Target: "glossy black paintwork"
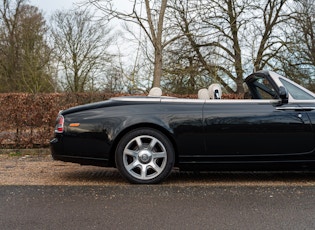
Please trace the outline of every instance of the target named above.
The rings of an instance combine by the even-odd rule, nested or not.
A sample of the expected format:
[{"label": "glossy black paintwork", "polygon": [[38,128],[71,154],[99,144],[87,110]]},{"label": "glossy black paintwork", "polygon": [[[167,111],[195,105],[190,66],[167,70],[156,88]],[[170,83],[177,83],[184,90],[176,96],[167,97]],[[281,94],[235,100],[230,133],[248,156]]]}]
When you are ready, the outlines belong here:
[{"label": "glossy black paintwork", "polygon": [[277,106],[266,103],[262,104],[258,103],[242,105],[237,103],[224,104],[205,104],[204,112],[205,126],[205,136],[208,148],[207,152],[213,155],[234,155],[236,156],[249,155],[292,154],[310,152],[314,149],[314,135],[311,124],[306,112],[300,112],[289,110],[276,110]]},{"label": "glossy black paintwork", "polygon": [[[65,119],[65,132],[61,134],[56,134],[54,139],[51,143],[52,154],[55,159],[93,165],[114,166],[114,156],[117,143],[125,133],[137,127],[150,127],[160,130],[172,141],[176,154],[176,165],[185,168],[189,167],[193,169],[203,168],[208,169],[216,169],[217,164],[230,170],[230,165],[246,167],[250,166],[273,165],[276,169],[283,164],[292,168],[300,162],[302,166],[311,165],[315,162],[315,138],[314,134],[315,114],[314,110],[305,108],[314,108],[314,103],[297,103],[281,104],[281,100],[255,100],[250,102],[245,100],[230,101],[220,103],[209,100],[189,100],[162,98],[138,98],[114,99],[108,101],[72,108],[61,113]],[[70,123],[80,123],[79,127],[70,127]],[[302,106],[304,109],[296,109]]]},{"label": "glossy black paintwork", "polygon": [[[203,103],[194,103],[191,105],[180,103],[172,103],[162,104],[158,102],[154,103],[133,102],[127,103],[123,102],[121,106],[108,107],[89,110],[85,110],[80,112],[70,113],[66,111],[62,113],[65,117],[65,125],[66,129],[64,134],[56,135],[58,139],[60,139],[59,143],[54,145],[66,143],[63,148],[62,152],[57,155],[64,155],[76,157],[101,158],[110,158],[110,154],[114,153],[113,145],[115,146],[119,137],[135,127],[155,127],[166,133],[172,140],[176,146],[176,149],[183,154],[190,155],[195,153],[204,154],[205,151],[202,137],[202,111]],[[80,127],[69,127],[69,123],[80,123]]]}]

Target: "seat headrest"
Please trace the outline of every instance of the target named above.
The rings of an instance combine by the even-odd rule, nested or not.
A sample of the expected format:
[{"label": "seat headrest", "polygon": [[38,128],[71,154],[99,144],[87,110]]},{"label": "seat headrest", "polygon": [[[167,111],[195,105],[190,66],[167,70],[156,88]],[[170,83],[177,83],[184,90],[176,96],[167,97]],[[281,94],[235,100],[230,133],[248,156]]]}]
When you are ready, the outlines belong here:
[{"label": "seat headrest", "polygon": [[210,99],[209,92],[208,90],[204,88],[205,89],[200,89],[198,92],[198,99],[207,99],[205,100]]},{"label": "seat headrest", "polygon": [[161,97],[162,95],[162,90],[158,87],[153,87],[149,92],[148,96],[157,97]]},{"label": "seat headrest", "polygon": [[208,89],[209,93],[211,99],[221,99],[222,95],[222,90],[220,84],[214,83],[215,84],[211,84]]}]

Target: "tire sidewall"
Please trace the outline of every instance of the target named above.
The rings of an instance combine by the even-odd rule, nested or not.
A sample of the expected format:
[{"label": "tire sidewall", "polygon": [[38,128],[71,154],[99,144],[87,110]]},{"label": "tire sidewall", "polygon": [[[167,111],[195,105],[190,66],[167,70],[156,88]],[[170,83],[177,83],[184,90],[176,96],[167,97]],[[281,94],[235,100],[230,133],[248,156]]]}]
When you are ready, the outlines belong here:
[{"label": "tire sidewall", "polygon": [[[171,143],[167,137],[159,131],[151,128],[139,128],[129,132],[122,137],[117,146],[115,153],[115,159],[116,165],[121,175],[131,183],[138,184],[155,184],[160,182],[166,178],[170,173],[174,165],[175,160],[175,156],[173,147]],[[123,162],[123,152],[128,143],[133,139],[138,136],[143,136],[141,135],[146,135],[151,136],[159,140],[163,144],[165,149],[166,149],[167,159],[165,167],[161,173],[155,177],[147,180],[143,180],[136,178],[129,173],[126,169]]]}]

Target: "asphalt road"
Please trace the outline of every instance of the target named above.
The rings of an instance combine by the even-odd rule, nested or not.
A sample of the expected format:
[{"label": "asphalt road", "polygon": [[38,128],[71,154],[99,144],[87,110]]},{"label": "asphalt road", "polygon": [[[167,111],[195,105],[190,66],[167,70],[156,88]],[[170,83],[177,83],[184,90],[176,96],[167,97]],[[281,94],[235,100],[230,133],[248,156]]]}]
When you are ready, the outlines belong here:
[{"label": "asphalt road", "polygon": [[306,185],[300,186],[248,186],[244,185],[238,186],[181,186],[168,184],[145,186],[124,184],[125,185],[97,186],[0,186],[0,229],[21,229],[25,230],[32,229],[113,229],[186,229],[265,229],[315,229],[315,187]]}]

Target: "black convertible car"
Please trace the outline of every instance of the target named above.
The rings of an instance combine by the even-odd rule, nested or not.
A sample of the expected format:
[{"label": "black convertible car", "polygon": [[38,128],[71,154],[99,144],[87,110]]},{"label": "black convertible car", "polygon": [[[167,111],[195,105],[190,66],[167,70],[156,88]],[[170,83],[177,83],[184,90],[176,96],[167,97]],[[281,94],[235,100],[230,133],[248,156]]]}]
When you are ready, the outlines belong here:
[{"label": "black convertible car", "polygon": [[56,121],[55,136],[51,142],[52,157],[56,160],[108,167],[117,167],[123,177],[132,183],[157,183],[166,178],[174,167],[184,170],[192,170],[196,171],[205,170],[310,170],[315,169],[315,141],[314,137],[315,113],[315,94],[286,78],[270,71],[259,71],[245,78],[244,87],[248,90],[246,99],[221,99],[221,87],[217,84],[213,84],[207,89],[201,89],[198,93],[198,99],[186,99],[161,96],[160,88],[153,88],[147,97],[121,97],[95,103],[74,107],[60,112]]}]

